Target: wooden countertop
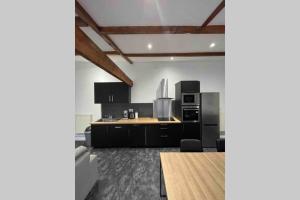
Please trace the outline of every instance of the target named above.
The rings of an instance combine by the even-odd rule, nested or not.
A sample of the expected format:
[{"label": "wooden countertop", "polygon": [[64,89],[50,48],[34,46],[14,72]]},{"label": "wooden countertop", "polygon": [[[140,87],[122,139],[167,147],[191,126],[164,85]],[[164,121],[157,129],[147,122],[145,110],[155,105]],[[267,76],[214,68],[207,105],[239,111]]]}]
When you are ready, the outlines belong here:
[{"label": "wooden countertop", "polygon": [[117,121],[108,122],[110,121],[104,122],[93,122],[90,124],[95,125],[101,125],[118,124],[176,124],[181,123],[181,121],[174,117],[173,117],[175,121],[160,121],[156,118],[146,117],[140,117],[142,118],[134,119],[121,119]]},{"label": "wooden countertop", "polygon": [[225,153],[214,152],[204,153],[182,153],[166,152],[164,153],[160,153],[161,163],[166,188],[167,196],[169,200],[187,200],[185,199],[194,200],[225,200]]}]

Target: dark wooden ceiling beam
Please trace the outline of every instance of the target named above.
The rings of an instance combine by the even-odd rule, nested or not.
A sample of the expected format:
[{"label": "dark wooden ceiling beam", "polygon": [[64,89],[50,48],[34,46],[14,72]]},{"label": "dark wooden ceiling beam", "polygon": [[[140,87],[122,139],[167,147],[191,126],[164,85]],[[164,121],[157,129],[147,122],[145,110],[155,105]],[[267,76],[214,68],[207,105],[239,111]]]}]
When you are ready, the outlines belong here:
[{"label": "dark wooden ceiling beam", "polygon": [[96,46],[92,40],[77,26],[75,28],[75,54],[79,54],[99,67],[127,84],[131,86],[133,85],[133,81],[112,61],[111,60],[100,48]]},{"label": "dark wooden ceiling beam", "polygon": [[121,26],[103,27],[99,27],[100,32],[106,34],[188,34],[186,33],[193,34],[224,34],[225,32],[225,26],[223,25],[213,25],[211,26],[202,27],[200,26]]},{"label": "dark wooden ceiling beam", "polygon": [[81,27],[86,27],[89,25],[83,21],[79,16],[75,16],[75,25]]},{"label": "dark wooden ceiling beam", "polygon": [[[178,53],[126,53],[125,55],[129,57],[199,57],[216,56],[225,56],[225,52],[182,52]],[[118,52],[114,51],[104,51],[105,54],[110,55],[119,55]]]},{"label": "dark wooden ceiling beam", "polygon": [[84,9],[77,0],[76,2],[75,0],[75,7],[77,15],[89,26],[97,33],[116,51],[118,51],[121,56],[131,64],[133,63],[129,58],[125,56],[121,50],[112,40],[109,36],[104,33],[100,32],[100,30],[97,24],[92,18]]},{"label": "dark wooden ceiling beam", "polygon": [[206,27],[217,15],[225,6],[225,0],[223,0],[216,8],[211,14],[205,21],[202,25],[202,28]]}]

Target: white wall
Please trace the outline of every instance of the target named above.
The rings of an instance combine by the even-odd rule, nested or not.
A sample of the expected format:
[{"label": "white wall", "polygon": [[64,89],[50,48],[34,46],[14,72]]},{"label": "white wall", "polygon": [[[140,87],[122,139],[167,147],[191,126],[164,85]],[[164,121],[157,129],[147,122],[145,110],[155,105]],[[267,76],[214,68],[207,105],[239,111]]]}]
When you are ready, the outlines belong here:
[{"label": "white wall", "polygon": [[[132,66],[124,62],[117,62],[117,65],[133,80],[134,84],[131,91],[131,95],[132,103],[145,103],[150,102],[152,103],[155,98],[157,86],[162,78],[168,78],[169,84],[169,96],[173,98],[175,97],[175,83],[181,80],[199,80],[200,82],[201,92],[220,92],[220,113],[221,117],[220,128],[224,132],[225,93],[225,63],[223,59],[210,60],[204,61],[189,61],[167,62],[156,62],[134,63]],[[85,62],[76,62],[76,114],[93,114],[95,120],[101,116],[100,111],[100,106],[93,103],[93,82],[101,82],[120,81],[91,63]]]}]

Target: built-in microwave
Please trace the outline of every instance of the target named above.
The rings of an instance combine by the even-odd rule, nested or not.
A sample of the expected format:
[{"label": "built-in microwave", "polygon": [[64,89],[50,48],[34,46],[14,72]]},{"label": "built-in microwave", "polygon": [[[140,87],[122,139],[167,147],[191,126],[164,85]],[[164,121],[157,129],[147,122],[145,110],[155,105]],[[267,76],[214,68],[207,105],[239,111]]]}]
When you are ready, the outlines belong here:
[{"label": "built-in microwave", "polygon": [[200,105],[200,93],[182,93],[182,100],[181,105]]},{"label": "built-in microwave", "polygon": [[196,123],[200,122],[200,106],[182,106],[182,119],[181,117],[182,122],[198,122]]}]

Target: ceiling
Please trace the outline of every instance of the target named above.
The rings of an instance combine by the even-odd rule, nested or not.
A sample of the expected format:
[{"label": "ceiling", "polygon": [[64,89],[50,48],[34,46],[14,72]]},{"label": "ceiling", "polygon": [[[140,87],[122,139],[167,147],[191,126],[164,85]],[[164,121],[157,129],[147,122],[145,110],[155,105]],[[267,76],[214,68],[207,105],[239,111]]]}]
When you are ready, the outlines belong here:
[{"label": "ceiling", "polygon": [[[95,21],[98,25],[105,26],[137,26],[182,25],[192,25],[197,26],[202,24],[222,0],[79,0],[79,2]],[[222,20],[218,20],[221,26],[225,23],[224,17]]]},{"label": "ceiling", "polygon": [[[220,3],[223,0],[77,0],[80,4],[96,22],[100,26],[201,26],[202,24]],[[121,35],[109,35],[118,47],[125,53],[165,53],[198,52],[225,51],[225,34],[133,34],[127,35],[123,34]],[[106,43],[94,30],[89,27],[80,27],[103,51],[113,51],[113,48]],[[225,25],[225,9],[222,9],[208,25]],[[138,58],[130,57],[131,60],[140,62],[163,61],[171,60],[170,58],[162,57],[140,57]],[[173,60],[198,60],[194,57],[177,57]],[[113,59],[124,59],[120,56],[109,56]],[[150,43],[153,45],[151,51],[146,47]],[[215,47],[210,48],[210,43],[215,43]],[[214,57],[209,58],[213,59]]]}]

